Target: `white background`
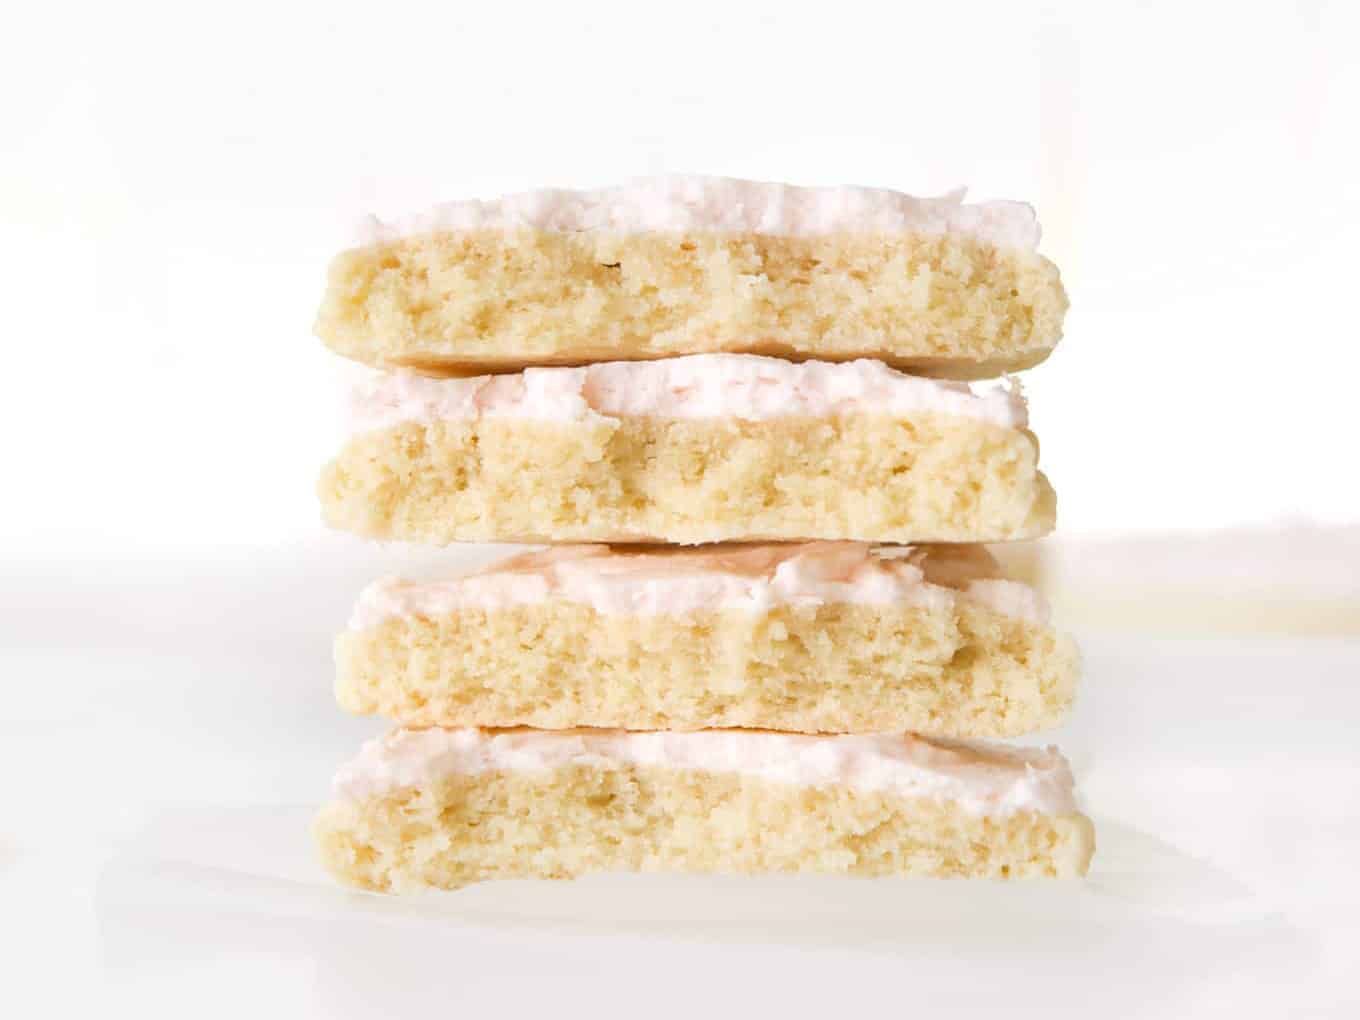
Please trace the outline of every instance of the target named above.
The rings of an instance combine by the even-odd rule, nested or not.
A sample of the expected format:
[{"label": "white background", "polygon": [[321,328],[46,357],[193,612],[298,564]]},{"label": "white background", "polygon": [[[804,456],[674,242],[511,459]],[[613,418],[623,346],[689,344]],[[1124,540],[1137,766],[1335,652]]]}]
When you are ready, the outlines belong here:
[{"label": "white background", "polygon": [[1026,383],[1066,534],[1089,536],[1291,522],[1360,523],[1356,414],[1360,31],[1354,4],[646,4],[41,4],[9,14],[0,52],[0,280],[4,281],[3,447],[0,762],[0,946],[34,1006],[97,987],[105,1008],[369,1016],[388,1002],[415,1009],[641,1008],[659,1015],[771,1007],[823,1016],[843,1003],[938,1014],[950,997],[1011,1010],[1178,1016],[1341,1008],[1359,952],[1354,720],[1360,650],[1353,641],[1172,643],[1088,634],[1088,696],[1064,740],[1105,829],[1103,878],[1064,894],[796,892],[635,887],[615,898],[519,891],[420,912],[343,897],[310,872],[298,828],[333,766],[374,724],[342,717],[329,701],[327,641],[358,585],[390,562],[423,558],[321,534],[311,484],[332,443],[337,367],[309,332],[326,265],[358,216],[542,185],[593,186],[653,172],[705,172],[816,184],[849,183],[1033,200],[1073,301],[1063,345]]},{"label": "white background", "polygon": [[52,538],[98,550],[111,541],[176,548],[282,542],[315,533],[311,479],[330,446],[330,360],[309,334],[327,263],[362,212],[409,212],[434,201],[544,185],[594,186],[652,172],[704,172],[814,183],[863,183],[933,193],[968,184],[975,196],[1032,199],[1073,300],[1063,346],[1028,382],[1047,469],[1059,489],[1067,532],[1220,526],[1301,516],[1329,522],[1360,520],[1360,489],[1353,474],[1354,382],[1360,359],[1354,268],[1360,218],[1355,5],[1329,4],[1104,4],[680,4],[230,5],[41,5],[24,13],[30,30],[9,36],[2,74],[7,127],[0,137],[0,215],[4,215],[7,361],[3,415],[11,433],[39,435],[10,451],[11,471],[43,480],[44,495],[6,508],[3,535]]}]

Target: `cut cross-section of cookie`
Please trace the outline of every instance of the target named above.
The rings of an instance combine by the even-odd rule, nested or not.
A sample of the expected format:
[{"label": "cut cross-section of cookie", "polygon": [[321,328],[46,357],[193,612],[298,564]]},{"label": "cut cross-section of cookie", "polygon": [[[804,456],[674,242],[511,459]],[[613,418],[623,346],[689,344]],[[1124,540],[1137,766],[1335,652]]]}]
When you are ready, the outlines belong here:
[{"label": "cut cross-section of cookie", "polygon": [[398,730],[370,744],[336,778],[337,799],[319,815],[315,827],[325,865],[343,881],[365,888],[395,892],[458,887],[486,879],[569,878],[604,870],[754,873],[817,872],[866,877],[1075,877],[1085,874],[1094,848],[1093,826],[1076,806],[1070,769],[1057,751],[926,740],[909,736],[808,736],[752,731],[663,733],[431,730]]},{"label": "cut cross-section of cookie", "polygon": [[368,221],[360,245],[334,258],[315,332],[340,354],[375,365],[484,371],[725,351],[828,360],[876,358],[914,372],[975,379],[1027,367],[1044,359],[1059,340],[1067,301],[1056,267],[1035,251],[1040,233],[1031,207],[1014,201],[964,204],[961,192],[934,199],[854,186],[811,188],[712,177],[662,177],[595,191],[540,190],[488,202],[454,202],[399,222]]},{"label": "cut cross-section of cookie", "polygon": [[853,542],[661,549],[565,546],[515,557],[470,575],[435,582],[380,580],[362,592],[348,629],[336,639],[337,699],[349,711],[382,715],[407,726],[667,729],[680,730],[739,727],[805,732],[916,732],[949,737],[1009,737],[1059,725],[1073,700],[1080,665],[1075,643],[1049,626],[1044,602],[1030,587],[999,577],[995,562],[982,548],[963,546],[879,549]]},{"label": "cut cross-section of cookie", "polygon": [[1040,536],[1053,529],[1056,497],[1037,467],[1038,444],[1027,428],[1025,403],[1014,386],[975,393],[968,385],[904,375],[877,361],[796,363],[749,355],[720,354],[570,368],[533,368],[511,375],[442,379],[401,372],[376,376],[357,392],[355,433],[321,478],[319,492],[329,524],[372,537],[443,543],[460,541],[703,542],[822,539],[901,543],[1002,541]]}]

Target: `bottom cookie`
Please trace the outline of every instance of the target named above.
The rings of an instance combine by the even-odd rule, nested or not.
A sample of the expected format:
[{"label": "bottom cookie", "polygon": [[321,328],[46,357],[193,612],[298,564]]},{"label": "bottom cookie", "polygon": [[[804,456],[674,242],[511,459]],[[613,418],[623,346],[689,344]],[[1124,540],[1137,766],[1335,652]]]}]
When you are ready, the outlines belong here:
[{"label": "bottom cookie", "polygon": [[1094,847],[1093,826],[1075,807],[1068,763],[1055,752],[895,736],[811,736],[755,731],[656,732],[400,729],[370,743],[336,778],[337,799],[323,810],[314,824],[324,863],[341,881],[364,888],[394,892],[457,887],[490,879],[566,879],[594,872],[641,871],[752,873],[816,872],[869,877],[1078,877],[1086,872]]}]

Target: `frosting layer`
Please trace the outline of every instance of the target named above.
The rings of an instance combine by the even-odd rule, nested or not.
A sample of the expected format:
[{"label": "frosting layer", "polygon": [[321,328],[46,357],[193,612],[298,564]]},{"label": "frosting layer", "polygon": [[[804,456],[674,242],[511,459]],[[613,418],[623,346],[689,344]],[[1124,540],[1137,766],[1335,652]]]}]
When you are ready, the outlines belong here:
[{"label": "frosting layer", "polygon": [[487,201],[467,200],[440,204],[427,211],[388,222],[370,216],[360,224],[358,244],[375,244],[419,234],[456,231],[525,229],[552,232],[599,231],[617,233],[670,232],[750,233],[780,236],[813,236],[840,233],[897,234],[962,234],[1003,247],[1033,250],[1041,235],[1033,208],[1015,201],[964,202],[964,188],[939,197],[924,198],[884,189],[848,186],[812,187],[699,175],[674,175],[638,179],[618,186],[592,190],[539,189]]},{"label": "frosting layer", "polygon": [[865,359],[842,363],[811,361],[797,363],[749,354],[699,354],[652,361],[607,362],[578,367],[533,367],[514,374],[465,378],[435,378],[404,371],[372,375],[354,389],[350,405],[354,431],[385,429],[401,423],[502,417],[558,421],[580,421],[630,417],[693,419],[730,417],[748,421],[787,417],[829,417],[860,413],[905,417],[922,412],[965,417],[1012,429],[1027,426],[1027,407],[1017,382],[975,392],[967,383],[927,379],[898,372],[880,361]]},{"label": "frosting layer", "polygon": [[778,605],[841,603],[942,606],[959,597],[979,602],[1000,613],[1044,624],[1048,610],[1041,596],[1028,586],[994,576],[997,565],[985,551],[974,548],[880,548],[851,541],[630,551],[602,545],[566,545],[513,557],[477,572],[444,581],[418,583],[390,577],[369,585],[360,595],[349,624],[351,630],[372,627],[389,618],[445,615],[468,609],[494,609],[559,600],[587,605],[601,614],[657,615],[730,610],[761,612]]},{"label": "frosting layer", "polygon": [[531,771],[579,765],[608,769],[633,766],[741,774],[770,782],[808,786],[847,786],[857,790],[948,801],[970,814],[1003,817],[1022,810],[1055,816],[1076,811],[1070,766],[1055,749],[1013,748],[979,742],[930,740],[910,735],[813,736],[750,730],[713,730],[688,733],[603,730],[545,731],[522,729],[498,731],[437,729],[395,731],[365,744],[357,758],[338,773],[333,787],[341,798],[364,800],[430,784],[451,776],[499,771]]}]

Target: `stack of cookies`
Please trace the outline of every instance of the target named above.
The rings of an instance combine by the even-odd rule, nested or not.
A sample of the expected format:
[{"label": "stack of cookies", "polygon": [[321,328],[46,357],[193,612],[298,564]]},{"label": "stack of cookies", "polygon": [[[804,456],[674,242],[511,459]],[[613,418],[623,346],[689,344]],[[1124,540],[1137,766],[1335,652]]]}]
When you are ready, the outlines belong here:
[{"label": "stack of cookies", "polygon": [[446,205],[403,223],[373,223],[364,243],[334,259],[316,331],[331,348],[377,370],[354,393],[354,433],[319,483],[328,523],[378,540],[548,543],[472,574],[428,582],[382,579],[364,591],[336,648],[338,701],[349,711],[382,715],[398,725],[343,768],[315,828],[326,864],[342,881],[377,890],[452,888],[491,878],[565,878],[598,871],[822,872],[866,876],[1073,876],[1085,873],[1093,848],[1092,824],[1076,809],[1070,768],[1057,752],[992,743],[1059,724],[1072,703],[1080,662],[1073,642],[1050,627],[1039,595],[1001,573],[982,543],[1035,538],[1053,529],[1055,504],[1017,385],[966,383],[1037,364],[1059,340],[1066,299],[1055,266],[1036,252],[1038,224],[1025,204],[689,177],[647,180],[597,192],[549,191]]}]

